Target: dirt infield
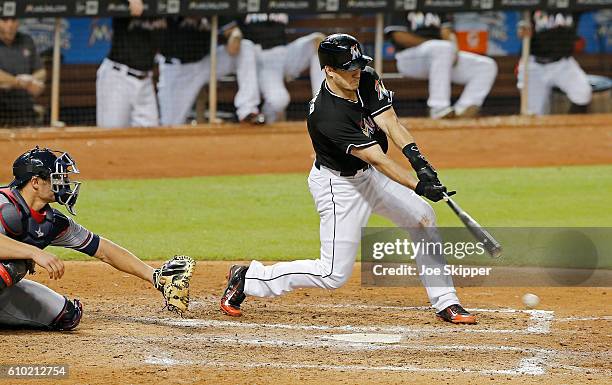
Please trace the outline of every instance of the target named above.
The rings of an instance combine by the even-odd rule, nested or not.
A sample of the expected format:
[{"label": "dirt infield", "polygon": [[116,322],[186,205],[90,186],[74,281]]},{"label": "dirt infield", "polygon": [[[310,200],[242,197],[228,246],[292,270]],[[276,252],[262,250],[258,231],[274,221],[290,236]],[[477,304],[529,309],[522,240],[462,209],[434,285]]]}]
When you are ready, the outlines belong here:
[{"label": "dirt infield", "polygon": [[[468,384],[480,383],[607,384],[612,373],[610,290],[599,288],[533,288],[543,301],[539,310],[524,310],[519,298],[528,290],[520,288],[472,288],[458,289],[466,306],[478,314],[479,325],[457,326],[436,321],[422,288],[361,288],[357,269],[348,285],[336,291],[303,290],[275,300],[249,299],[243,306],[245,315],[238,319],[223,316],[218,310],[217,299],[223,288],[227,262],[199,262],[192,286],[192,309],[184,319],[160,310],[161,295],[146,284],[117,272],[99,262],[68,262],[65,278],[58,282],[51,282],[41,273],[34,277],[62,294],[82,298],[86,314],[78,330],[68,333],[0,331],[3,348],[2,363],[69,363],[70,378],[54,383],[262,383],[291,384],[299,382],[355,384],[439,383]],[[353,342],[339,341],[347,337],[355,338]],[[368,342],[367,338],[374,338],[382,342]]]},{"label": "dirt infield", "polygon": [[[0,130],[0,164],[9,164],[22,152],[37,144],[69,151],[78,162],[84,179],[186,177],[198,175],[248,174],[286,172],[307,172],[313,162],[313,150],[304,122],[279,124],[264,128],[232,125],[220,125],[197,127],[113,130],[82,128],[35,130]],[[542,117],[538,118],[516,117],[488,118],[439,122],[426,119],[409,119],[403,120],[412,130],[416,139],[423,151],[437,168],[480,167],[513,167],[612,163],[612,114]],[[0,180],[9,180],[10,169],[3,166],[0,170]],[[402,157],[398,150],[391,153],[396,158]]]},{"label": "dirt infield", "polygon": [[[68,334],[18,330],[0,331],[2,350],[0,364],[69,364],[69,378],[47,383],[214,383],[337,383],[350,384],[449,383],[455,384],[492,383],[584,384],[607,383],[612,375],[612,313],[609,288],[470,288],[458,289],[465,306],[479,315],[479,325],[456,326],[438,322],[428,308],[424,288],[361,288],[357,270],[348,285],[337,291],[302,290],[276,300],[250,299],[244,305],[245,317],[231,319],[219,313],[217,303],[229,262],[199,262],[193,279],[191,312],[183,319],[161,310],[161,296],[148,285],[98,262],[68,262],[65,278],[51,283],[42,273],[33,277],[61,293],[84,300],[85,315],[79,329]],[[163,129],[102,130],[81,129],[0,131],[0,164],[9,165],[18,154],[36,144],[68,150],[78,162],[85,179],[183,177],[205,175],[288,172],[306,172],[312,162],[312,149],[303,122],[263,128],[225,125]],[[612,115],[530,118],[511,117],[442,122],[419,119],[406,120],[427,156],[438,168],[538,166],[612,163]],[[542,302],[538,310],[524,310],[519,298],[528,291],[540,295]],[[10,180],[9,166],[0,168],[0,180]],[[17,384],[29,381],[0,378],[0,383]]]}]

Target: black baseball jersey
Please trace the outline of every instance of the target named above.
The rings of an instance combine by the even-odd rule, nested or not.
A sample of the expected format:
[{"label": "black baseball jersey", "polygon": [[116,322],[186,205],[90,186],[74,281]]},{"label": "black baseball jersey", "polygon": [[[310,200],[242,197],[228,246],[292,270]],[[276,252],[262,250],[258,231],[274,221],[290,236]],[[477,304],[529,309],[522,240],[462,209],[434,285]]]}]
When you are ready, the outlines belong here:
[{"label": "black baseball jersey", "polygon": [[159,49],[160,42],[162,34],[161,30],[166,28],[166,20],[162,18],[113,18],[112,26],[113,30],[113,34],[110,51],[108,58],[113,61],[123,64],[140,71],[149,71],[153,69],[154,65],[154,58]]},{"label": "black baseball jersey", "polygon": [[286,13],[252,13],[246,15],[236,22],[243,34],[244,38],[252,41],[257,44],[260,44],[263,49],[267,49],[288,44],[287,43],[286,26],[288,25],[289,17]]},{"label": "black baseball jersey", "polygon": [[[387,22],[388,26],[384,29],[386,34],[395,31],[409,32],[426,39],[441,39],[441,29],[444,27],[452,27],[452,17],[448,14],[444,14],[428,12],[407,12],[405,13],[393,13]],[[397,49],[408,48],[400,46],[392,40]]]},{"label": "black baseball jersey", "polygon": [[39,212],[32,210],[27,204],[17,189],[11,188],[1,188],[0,193],[0,233],[18,241],[42,249],[50,245],[71,248],[91,256],[95,255],[98,249],[100,241],[99,236],[94,234],[67,217],[59,211],[47,205]]},{"label": "black baseball jersey", "polygon": [[325,81],[315,98],[310,102],[310,111],[307,121],[308,130],[316,155],[317,161],[322,165],[331,169],[346,173],[352,173],[364,168],[367,164],[360,159],[350,154],[351,148],[364,148],[378,143],[385,153],[388,148],[388,141],[384,132],[376,125],[373,118],[392,107],[393,92],[386,89],[378,75],[372,67],[366,67],[362,72],[357,93],[358,101],[349,100],[333,93]]},{"label": "black baseball jersey", "polygon": [[187,63],[199,61],[210,53],[210,43],[211,33],[210,24],[208,18],[186,17],[169,17],[167,20],[167,30],[164,34],[161,49],[162,55],[167,58],[177,58],[183,63]]},{"label": "black baseball jersey", "polygon": [[531,54],[537,57],[546,58],[556,60],[566,57],[572,56],[575,42],[578,38],[577,33],[577,25],[580,15],[579,13],[570,13],[539,11],[532,12],[532,24],[533,34],[531,40]]}]

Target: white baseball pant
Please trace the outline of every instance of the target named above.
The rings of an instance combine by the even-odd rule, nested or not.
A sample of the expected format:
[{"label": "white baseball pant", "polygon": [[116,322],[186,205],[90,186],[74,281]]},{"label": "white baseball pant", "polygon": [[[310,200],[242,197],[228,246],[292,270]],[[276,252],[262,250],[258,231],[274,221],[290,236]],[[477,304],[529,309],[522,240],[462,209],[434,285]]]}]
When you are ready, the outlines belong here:
[{"label": "white baseball pant", "polygon": [[[316,260],[301,260],[289,262],[282,262],[267,266],[257,261],[252,261],[247,272],[244,292],[247,296],[266,297],[278,296],[298,288],[308,288],[315,287],[333,289],[343,286],[350,278],[361,238],[361,230],[367,223],[372,212],[382,215],[392,220],[398,227],[406,229],[413,239],[422,239],[427,242],[440,241],[440,236],[435,226],[435,214],[431,206],[410,189],[395,182],[373,168],[358,172],[354,177],[340,177],[336,172],[321,166],[320,170],[313,166],[308,179],[309,187],[320,216],[320,258]],[[459,303],[451,277],[447,275],[420,277],[426,289],[431,304],[439,311],[450,305]],[[445,261],[444,255],[426,255],[421,253],[415,256],[419,272],[425,266],[443,269]]]},{"label": "white baseball pant", "polygon": [[[184,124],[201,88],[210,81],[210,54],[197,62],[183,64],[178,61],[166,64],[163,59],[159,66],[160,78],[159,76],[158,91],[162,125],[177,125]],[[257,82],[252,81],[257,78],[255,52],[255,46],[251,41],[242,39],[239,53],[235,56],[231,56],[227,51],[225,46],[217,46],[217,79],[232,73],[236,73],[238,86],[238,91],[233,99],[238,119],[242,120],[251,113],[259,113],[258,106],[260,102],[260,94]]]},{"label": "white baseball pant", "polygon": [[290,96],[285,84],[285,80],[289,81],[299,76],[306,68],[310,68],[311,87],[313,96],[318,92],[325,77],[324,72],[321,70],[317,54],[316,40],[321,34],[313,33],[306,36],[299,38],[285,46],[278,46],[264,50],[257,46],[258,81],[264,100],[263,112],[267,122],[271,123],[277,120],[284,112],[290,101]]},{"label": "white baseball pant", "polygon": [[[482,106],[494,83],[497,73],[497,64],[492,58],[463,51],[457,52],[454,45],[450,41],[442,40],[428,40],[415,47],[404,49],[396,54],[396,59],[398,71],[405,76],[418,79],[429,79],[429,96],[427,104],[431,108],[440,108],[449,107],[451,103],[451,83],[455,83],[465,85],[463,92],[455,105],[456,111],[461,111],[470,106]],[[455,66],[453,64],[456,52],[458,56]]]},{"label": "white baseball pant", "polygon": [[[106,128],[129,127],[140,127],[157,126],[159,123],[157,102],[151,74],[142,80],[128,74],[129,67],[105,58],[97,71],[96,88],[96,97],[97,103],[96,118],[97,126]],[[118,70],[112,67],[120,68]]]},{"label": "white baseball pant", "polygon": [[[585,73],[573,57],[564,58],[554,62],[546,64],[541,64],[536,62],[532,55],[529,59],[528,69],[529,73],[528,80],[528,111],[533,114],[538,115],[548,114],[550,111],[550,98],[553,87],[557,87],[565,93],[572,103],[579,105],[588,105],[592,97],[592,88]],[[518,80],[517,88],[522,89],[523,85],[524,67],[521,62],[519,65]]]}]

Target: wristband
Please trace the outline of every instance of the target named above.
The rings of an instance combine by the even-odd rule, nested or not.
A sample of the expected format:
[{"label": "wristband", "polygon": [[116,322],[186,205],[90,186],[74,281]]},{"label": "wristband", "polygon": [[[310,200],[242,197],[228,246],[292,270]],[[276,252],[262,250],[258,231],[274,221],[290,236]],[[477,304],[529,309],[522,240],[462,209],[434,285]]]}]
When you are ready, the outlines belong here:
[{"label": "wristband", "polygon": [[413,142],[405,146],[402,150],[402,152],[408,159],[414,170],[418,170],[427,167],[428,163],[424,156],[420,152],[417,145]]}]

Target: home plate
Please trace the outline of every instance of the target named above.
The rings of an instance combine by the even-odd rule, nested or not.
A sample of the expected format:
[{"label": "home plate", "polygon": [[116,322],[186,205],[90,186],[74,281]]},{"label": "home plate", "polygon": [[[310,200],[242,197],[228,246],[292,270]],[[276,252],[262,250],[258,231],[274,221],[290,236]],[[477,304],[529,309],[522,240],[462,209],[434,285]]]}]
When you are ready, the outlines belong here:
[{"label": "home plate", "polygon": [[399,343],[402,337],[401,335],[391,334],[362,333],[356,333],[352,334],[341,334],[326,336],[326,339],[329,339],[341,341],[359,343],[377,343],[392,344]]}]

